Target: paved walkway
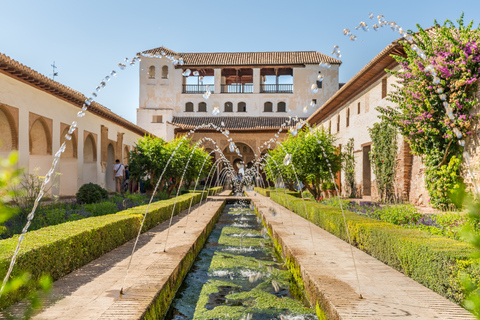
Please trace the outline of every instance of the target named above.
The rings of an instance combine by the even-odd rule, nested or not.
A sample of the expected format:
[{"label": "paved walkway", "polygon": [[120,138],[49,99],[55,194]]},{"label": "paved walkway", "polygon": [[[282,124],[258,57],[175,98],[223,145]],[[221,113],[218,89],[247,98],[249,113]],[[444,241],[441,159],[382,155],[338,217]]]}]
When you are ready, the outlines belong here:
[{"label": "paved walkway", "polygon": [[[45,307],[32,319],[67,319],[71,320],[98,319],[139,319],[154,299],[157,293],[166,283],[183,258],[222,205],[221,201],[210,201],[191,211],[188,221],[188,228],[184,234],[187,219],[184,212],[174,217],[170,233],[166,252],[164,252],[168,221],[144,233],[140,237],[125,286],[125,294],[121,299],[119,295],[133,246],[133,240],[93,261],[81,268],[60,279],[54,283],[50,300],[45,302]],[[20,303],[8,310],[14,314],[19,314],[24,308],[24,304]]]},{"label": "paved walkway", "polygon": [[268,198],[253,192],[246,192],[255,203],[258,209],[263,212],[264,218],[282,240],[284,246],[293,254],[300,265],[304,277],[311,280],[319,296],[328,301],[328,310],[329,319],[439,319],[475,319],[472,315],[464,309],[358,249],[354,248],[354,254],[358,271],[363,299],[358,298],[358,287],[354,269],[350,247],[347,243],[286,209]]}]

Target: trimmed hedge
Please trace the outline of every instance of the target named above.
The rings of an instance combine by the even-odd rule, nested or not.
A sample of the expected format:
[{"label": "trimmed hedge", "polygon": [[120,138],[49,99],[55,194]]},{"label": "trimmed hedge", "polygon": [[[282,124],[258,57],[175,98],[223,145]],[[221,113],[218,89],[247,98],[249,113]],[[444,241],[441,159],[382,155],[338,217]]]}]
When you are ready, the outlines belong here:
[{"label": "trimmed hedge", "polygon": [[[113,214],[89,218],[48,227],[29,232],[22,243],[22,247],[11,276],[18,276],[27,271],[31,274],[33,280],[38,279],[45,274],[49,274],[53,280],[56,280],[132,239],[136,236],[146,209],[146,205],[129,209]],[[176,199],[169,199],[156,202],[151,204],[142,232],[147,230],[170,218],[170,216]],[[0,278],[4,278],[20,235],[15,235],[14,237],[0,241]],[[0,300],[0,310],[22,299],[31,291],[36,289],[34,282],[30,282],[30,284],[21,288],[13,293],[2,296]],[[202,192],[179,195],[175,210],[175,215],[189,207],[192,196],[194,204],[199,202]],[[215,194],[222,190],[221,186],[209,190]]]},{"label": "trimmed hedge", "polygon": [[[461,282],[459,278],[460,273],[465,273],[475,282],[480,282],[480,261],[472,259],[473,247],[469,244],[419,230],[406,228],[353,213],[349,211],[345,211],[346,218],[352,242],[357,247],[441,295],[459,304],[463,301],[464,296]],[[288,203],[288,207],[296,213],[343,240],[348,241],[341,211],[337,208],[327,206],[311,201],[306,202],[308,216],[306,216],[303,201],[298,198],[289,195],[270,193],[270,199],[284,206]]]}]

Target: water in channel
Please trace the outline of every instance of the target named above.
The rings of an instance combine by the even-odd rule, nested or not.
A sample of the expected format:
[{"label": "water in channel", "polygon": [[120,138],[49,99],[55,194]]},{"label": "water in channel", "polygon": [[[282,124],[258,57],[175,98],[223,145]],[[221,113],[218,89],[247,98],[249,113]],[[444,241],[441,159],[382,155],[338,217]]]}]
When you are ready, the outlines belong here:
[{"label": "water in channel", "polygon": [[215,227],[176,295],[172,303],[165,319],[181,320],[186,319],[280,319],[289,320],[316,319],[314,311],[307,305],[302,292],[297,287],[290,272],[286,268],[280,258],[275,254],[272,241],[248,201],[241,201],[226,205]]}]

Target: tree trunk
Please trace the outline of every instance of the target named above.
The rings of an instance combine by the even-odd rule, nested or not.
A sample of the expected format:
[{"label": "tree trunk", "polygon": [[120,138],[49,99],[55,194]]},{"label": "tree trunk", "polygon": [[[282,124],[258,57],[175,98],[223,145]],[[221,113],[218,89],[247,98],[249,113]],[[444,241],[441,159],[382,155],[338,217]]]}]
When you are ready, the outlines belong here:
[{"label": "tree trunk", "polygon": [[312,185],[309,184],[307,185],[306,186],[309,192],[313,195],[314,199],[317,199],[317,193],[318,195],[316,188]]},{"label": "tree trunk", "polygon": [[160,180],[159,188],[159,192],[163,192],[164,190],[164,186],[165,180],[163,177],[161,181]]},{"label": "tree trunk", "polygon": [[171,184],[168,188],[167,191],[167,195],[170,199],[170,197],[173,191],[178,184],[178,178],[177,180],[176,178],[175,183]]}]

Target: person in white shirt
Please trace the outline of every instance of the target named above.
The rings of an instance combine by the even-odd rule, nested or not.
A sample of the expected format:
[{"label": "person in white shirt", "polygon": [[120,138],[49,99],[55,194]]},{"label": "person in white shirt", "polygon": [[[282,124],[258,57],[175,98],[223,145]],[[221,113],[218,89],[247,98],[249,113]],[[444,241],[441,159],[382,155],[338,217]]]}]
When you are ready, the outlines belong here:
[{"label": "person in white shirt", "polygon": [[119,159],[117,159],[113,169],[114,173],[114,178],[116,186],[116,190],[117,192],[121,192],[122,191],[122,187],[121,189],[125,176],[125,170],[124,166],[120,163]]}]

